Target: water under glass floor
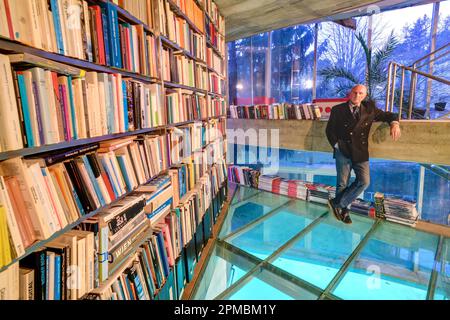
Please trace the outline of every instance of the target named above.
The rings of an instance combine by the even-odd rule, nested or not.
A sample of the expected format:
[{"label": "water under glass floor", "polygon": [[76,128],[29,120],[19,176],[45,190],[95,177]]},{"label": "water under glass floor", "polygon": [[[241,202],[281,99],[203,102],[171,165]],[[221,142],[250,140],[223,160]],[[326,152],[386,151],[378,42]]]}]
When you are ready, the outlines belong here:
[{"label": "water under glass floor", "polygon": [[240,299],[244,300],[299,299],[378,299],[423,300],[427,299],[450,300],[450,239],[397,224],[352,214],[353,224],[346,225],[336,220],[326,206],[294,199],[239,185],[231,202],[223,224],[206,265],[194,289],[193,299]]}]

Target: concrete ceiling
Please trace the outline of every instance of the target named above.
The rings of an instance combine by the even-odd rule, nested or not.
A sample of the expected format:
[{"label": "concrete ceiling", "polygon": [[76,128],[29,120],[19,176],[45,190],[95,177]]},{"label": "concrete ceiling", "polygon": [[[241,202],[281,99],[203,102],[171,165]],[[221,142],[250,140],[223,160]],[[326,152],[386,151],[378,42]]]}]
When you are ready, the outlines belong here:
[{"label": "concrete ceiling", "polygon": [[221,13],[225,16],[226,22],[226,41],[231,41],[260,33],[303,23],[337,20],[372,13],[420,4],[435,2],[437,0],[385,0],[381,1],[371,0],[215,0]]}]

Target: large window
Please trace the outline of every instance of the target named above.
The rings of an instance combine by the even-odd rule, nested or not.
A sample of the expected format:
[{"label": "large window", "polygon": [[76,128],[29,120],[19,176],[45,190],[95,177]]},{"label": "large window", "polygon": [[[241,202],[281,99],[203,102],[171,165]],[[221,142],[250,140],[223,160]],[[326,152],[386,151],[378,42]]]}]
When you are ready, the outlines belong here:
[{"label": "large window", "polygon": [[[230,102],[236,104],[252,104],[278,102],[303,103],[310,102],[315,98],[330,98],[345,97],[354,84],[361,83],[368,85],[370,96],[376,100],[380,108],[384,108],[386,91],[388,63],[392,61],[408,66],[434,49],[440,48],[450,42],[450,1],[439,2],[439,10],[434,47],[432,41],[434,3],[383,12],[355,18],[355,30],[343,26],[334,22],[324,22],[317,25],[299,25],[267,32],[229,43],[229,76]],[[430,110],[429,118],[436,118],[450,110],[450,93],[447,86],[418,76],[414,110],[418,109],[417,115],[424,114],[426,107]],[[447,79],[450,68],[450,56],[434,60],[430,69],[429,59],[423,60],[421,70]],[[404,109],[409,102],[410,75],[406,75],[405,82]],[[398,112],[399,99],[397,94],[393,109]],[[436,104],[442,109],[442,102],[447,104],[446,110],[438,112]],[[400,87],[400,72],[397,76],[396,87]],[[317,51],[313,50],[317,39]],[[314,81],[314,70],[316,70],[316,81]],[[316,69],[314,58],[316,53]]]}]

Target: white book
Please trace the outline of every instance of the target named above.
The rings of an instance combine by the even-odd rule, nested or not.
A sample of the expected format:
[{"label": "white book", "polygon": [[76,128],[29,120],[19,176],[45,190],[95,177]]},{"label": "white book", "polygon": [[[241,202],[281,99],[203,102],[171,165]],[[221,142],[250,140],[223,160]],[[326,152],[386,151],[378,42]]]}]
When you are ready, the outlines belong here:
[{"label": "white book", "polygon": [[[50,33],[49,34],[51,40],[51,44],[50,51],[53,52],[58,52],[57,42],[56,37],[56,33],[54,23],[53,16],[52,12],[48,9],[46,11],[48,19]],[[45,4],[47,0],[40,0],[43,1]]]},{"label": "white book", "polygon": [[84,19],[85,27],[86,38],[86,42],[88,54],[87,60],[91,62],[93,62],[93,52],[92,39],[90,31],[90,27],[89,10],[87,1],[82,1]]},{"label": "white book", "polygon": [[50,110],[50,100],[54,101],[54,96],[52,95],[50,99],[48,95],[49,90],[44,69],[38,68],[32,68],[30,70],[32,74],[33,88],[35,94],[34,98],[36,99],[37,105],[36,109],[41,120],[42,129],[44,140],[44,144],[50,144],[54,143],[59,140],[59,135],[58,131],[53,128],[51,119]]},{"label": "white book", "polygon": [[116,175],[120,185],[122,191],[122,195],[126,193],[126,184],[121,172],[120,166],[117,160],[115,153],[112,151],[111,151],[107,154],[109,154],[110,160],[114,171]]},{"label": "white book", "polygon": [[13,158],[0,163],[0,171],[2,175],[11,176],[16,176],[18,180],[21,193],[24,200],[28,215],[31,219],[35,236],[39,240],[47,239],[53,234],[43,208],[42,204],[38,195],[38,188],[32,177],[30,172],[20,158]]},{"label": "white book", "polygon": [[34,269],[20,268],[19,271],[19,285],[20,289],[19,294],[19,299],[22,300],[34,300],[34,290],[35,286],[34,281]]},{"label": "white book", "polygon": [[73,45],[74,40],[70,29],[68,24],[74,23],[70,20],[70,16],[67,11],[69,4],[69,0],[58,0],[58,8],[60,20],[61,30],[63,40],[64,52],[65,55],[75,57]]},{"label": "white book", "polygon": [[95,262],[95,244],[94,233],[89,231],[79,230],[72,230],[67,232],[68,235],[76,236],[78,240],[80,239],[84,239],[84,252],[81,254],[84,254],[84,277],[81,279],[84,283],[85,293],[94,290],[95,274],[94,266]]},{"label": "white book", "polygon": [[73,86],[74,104],[76,111],[76,117],[77,117],[76,121],[78,136],[79,139],[87,138],[88,137],[87,133],[87,129],[85,119],[86,117],[85,112],[85,108],[83,96],[82,81],[81,79],[73,79],[72,82]]},{"label": "white book", "polygon": [[48,9],[46,0],[32,0],[35,4],[36,8],[37,20],[39,24],[38,28],[41,35],[41,49],[48,51],[53,51],[52,45],[50,25],[48,19]]},{"label": "white book", "polygon": [[49,196],[46,187],[45,181],[42,175],[40,168],[39,163],[36,162],[28,166],[28,170],[31,176],[37,191],[37,195],[42,206],[44,214],[50,230],[51,234],[55,233],[61,229],[61,227],[59,223],[57,214],[50,202]]},{"label": "white book", "polygon": [[7,269],[0,273],[0,300],[19,300],[20,295],[19,278],[19,263],[17,262],[8,267]]},{"label": "white book", "polygon": [[116,87],[118,95],[117,94],[118,98],[117,110],[118,114],[117,118],[119,131],[117,132],[125,132],[125,122],[124,118],[125,118],[124,106],[124,102],[122,76],[121,74],[117,74],[116,76],[115,74],[116,83]]},{"label": "white book", "polygon": [[112,167],[112,165],[108,154],[100,153],[99,152],[98,157],[101,165],[109,178],[113,188],[117,192],[121,193],[121,189],[117,178]]},{"label": "white book", "polygon": [[47,282],[46,287],[47,292],[46,296],[47,300],[54,300],[55,278],[55,253],[50,251],[46,252],[47,259],[46,278]]},{"label": "white book", "polygon": [[87,83],[86,98],[87,102],[86,107],[89,107],[88,112],[84,113],[88,116],[89,129],[89,133],[90,137],[94,137],[102,135],[102,130],[100,122],[100,118],[101,116],[100,112],[99,91],[98,76],[97,72],[86,72],[86,85]]},{"label": "white book", "polygon": [[9,1],[10,12],[14,33],[14,39],[28,45],[35,46],[32,39],[31,26],[31,2],[28,0],[15,0],[13,1]]},{"label": "white book", "polygon": [[61,229],[67,226],[69,223],[57,192],[50,173],[47,167],[41,168],[41,170],[44,179],[45,180],[49,197],[50,200],[55,212],[56,212]]},{"label": "white book", "polygon": [[[47,112],[49,112],[49,115],[51,132],[55,132],[53,139],[50,143],[56,143],[64,141],[64,131],[63,127],[59,128],[59,121],[65,121],[65,119],[58,119],[57,114],[58,116],[58,109],[60,110],[61,106],[57,103],[58,101],[57,97],[55,93],[54,85],[53,81],[52,72],[48,70],[45,71],[46,86],[48,101]],[[68,114],[65,116],[69,119],[69,123],[71,123],[70,118],[71,120],[70,106],[68,106]]]},{"label": "white book", "polygon": [[5,151],[14,150],[23,148],[21,131],[21,127],[19,119],[17,102],[15,94],[10,62],[8,56],[0,54],[0,130],[0,145],[2,150]]},{"label": "white book", "polygon": [[103,197],[106,204],[110,204],[111,202],[111,198],[107,189],[104,181],[102,176],[100,174],[100,176],[96,178],[96,180]]},{"label": "white book", "polygon": [[114,128],[113,133],[117,133],[121,132],[120,128],[120,124],[119,117],[120,117],[119,112],[119,106],[120,104],[118,100],[118,89],[120,89],[121,91],[121,87],[118,88],[117,83],[117,75],[110,75],[110,82],[112,93],[111,91],[112,103],[113,123]]},{"label": "white book", "polygon": [[104,73],[98,73],[98,85],[99,99],[97,102],[100,111],[98,119],[95,120],[99,123],[101,128],[98,135],[104,135],[108,134],[107,121],[107,103],[106,99],[109,98],[109,93],[107,85],[108,81],[108,76]]},{"label": "white book", "polygon": [[0,36],[8,38],[10,38],[9,27],[7,22],[6,9],[4,1],[0,1]]},{"label": "white book", "polygon": [[84,164],[82,160],[77,158],[76,163],[81,175],[84,182],[84,186],[87,188],[89,193],[93,199],[95,203],[96,208],[94,208],[95,211],[95,209],[100,207],[101,205],[91,180],[90,179]]},{"label": "white book", "polygon": [[41,146],[39,131],[38,121],[36,111],[36,106],[37,108],[35,97],[33,92],[33,88],[32,73],[29,71],[23,71],[22,73],[24,80],[27,94],[27,98],[29,109],[29,114],[32,131],[34,142],[34,146]]},{"label": "white book", "polygon": [[5,209],[7,220],[8,227],[12,242],[12,246],[15,253],[15,257],[20,257],[25,253],[25,249],[23,243],[23,241],[21,237],[18,223],[14,214],[13,209],[4,180],[3,176],[0,176],[0,203]]}]

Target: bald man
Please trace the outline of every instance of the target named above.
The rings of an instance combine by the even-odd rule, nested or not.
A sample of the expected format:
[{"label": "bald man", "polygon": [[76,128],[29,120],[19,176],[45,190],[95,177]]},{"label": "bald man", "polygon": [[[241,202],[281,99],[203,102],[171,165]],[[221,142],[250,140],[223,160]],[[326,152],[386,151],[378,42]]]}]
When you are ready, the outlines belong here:
[{"label": "bald man", "polygon": [[[374,101],[369,101],[365,100],[367,96],[367,88],[363,85],[357,85],[352,88],[349,101],[333,107],[326,129],[326,134],[329,142],[333,148],[333,157],[336,162],[337,180],[336,193],[336,197],[328,202],[331,210],[337,219],[347,224],[352,223],[349,212],[350,205],[370,184],[368,141],[369,134],[372,123],[376,121],[381,121],[389,123],[390,127],[390,134],[395,142],[401,135],[398,119],[398,115],[390,112],[384,112],[376,107]],[[355,172],[356,178],[354,182],[349,185],[351,170]]]}]

